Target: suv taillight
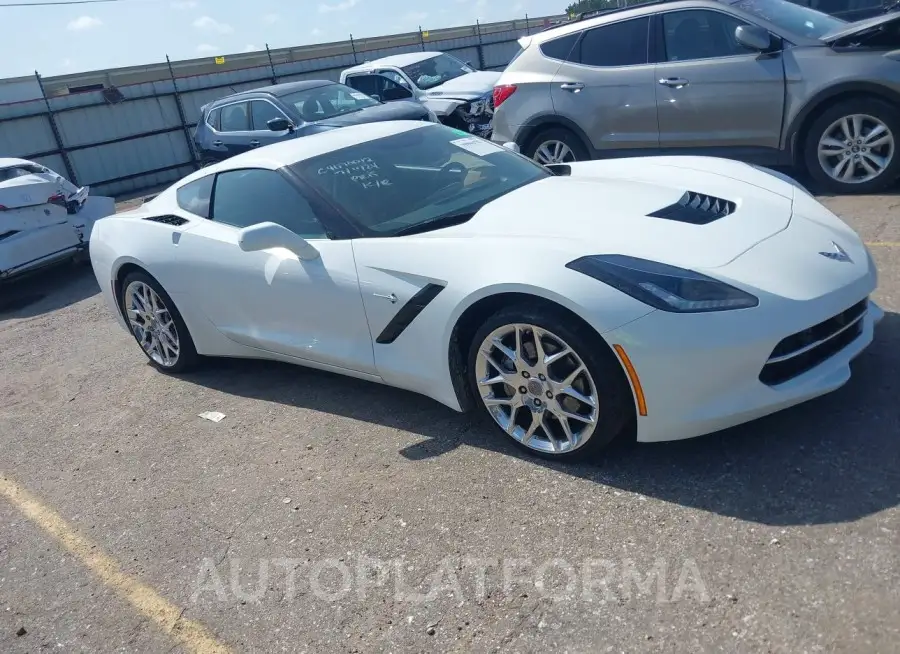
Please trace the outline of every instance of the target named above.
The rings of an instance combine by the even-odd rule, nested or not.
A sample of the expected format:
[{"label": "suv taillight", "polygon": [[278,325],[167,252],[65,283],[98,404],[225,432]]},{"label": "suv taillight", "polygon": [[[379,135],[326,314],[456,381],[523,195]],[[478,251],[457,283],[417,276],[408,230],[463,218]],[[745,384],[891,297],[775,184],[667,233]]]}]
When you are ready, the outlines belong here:
[{"label": "suv taillight", "polygon": [[497,108],[517,90],[516,85],[498,85],[493,88],[493,98],[494,108]]}]

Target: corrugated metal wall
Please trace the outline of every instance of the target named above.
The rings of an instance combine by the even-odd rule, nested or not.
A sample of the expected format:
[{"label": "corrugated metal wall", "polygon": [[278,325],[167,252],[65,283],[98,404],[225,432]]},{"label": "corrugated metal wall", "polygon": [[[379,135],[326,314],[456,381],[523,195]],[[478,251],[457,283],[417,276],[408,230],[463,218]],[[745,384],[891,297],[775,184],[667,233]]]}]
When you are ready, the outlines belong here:
[{"label": "corrugated metal wall", "polygon": [[535,19],[517,29],[509,29],[509,23],[472,26],[472,36],[441,39],[439,30],[432,31],[429,39],[410,44],[409,34],[398,38],[404,45],[367,50],[354,45],[348,54],[315,57],[248,68],[116,87],[124,97],[123,101],[110,105],[101,90],[0,105],[0,156],[16,156],[38,161],[71,178],[80,185],[89,185],[99,193],[120,196],[170,183],[195,170],[196,154],[193,150],[191,135],[203,105],[224,95],[270,84],[310,78],[338,80],[341,70],[355,64],[393,54],[421,50],[448,52],[480,69],[503,69],[518,49],[517,39],[528,32],[534,32],[545,19]]}]

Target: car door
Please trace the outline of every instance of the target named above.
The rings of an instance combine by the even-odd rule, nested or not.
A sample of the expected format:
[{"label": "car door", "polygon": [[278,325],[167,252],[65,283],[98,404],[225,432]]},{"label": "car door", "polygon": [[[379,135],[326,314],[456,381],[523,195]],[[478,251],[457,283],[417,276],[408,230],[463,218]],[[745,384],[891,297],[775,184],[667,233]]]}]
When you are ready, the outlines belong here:
[{"label": "car door", "polygon": [[291,137],[292,133],[288,130],[272,131],[268,126],[268,121],[277,118],[281,118],[293,121],[278,107],[270,101],[265,99],[255,99],[250,101],[250,119],[252,135],[249,144],[250,148],[262,147]]},{"label": "car door", "polygon": [[225,159],[251,149],[250,141],[255,137],[251,129],[248,100],[224,105],[220,109],[218,128],[213,131],[211,143],[213,151],[209,153],[219,159]]},{"label": "car door", "polygon": [[571,121],[585,133],[596,151],[653,149],[658,146],[657,110],[654,83],[654,65],[649,62],[649,17],[639,17],[599,26],[584,32],[565,61],[561,63],[551,83],[551,99],[555,113]]},{"label": "car door", "polygon": [[[181,235],[178,247],[186,264],[179,284],[189,293],[191,300],[220,332],[237,343],[349,371],[375,374],[372,344],[358,282],[351,241],[331,239],[320,209],[316,210],[296,186],[278,171],[250,168],[220,172],[211,186],[211,200],[205,199],[208,190],[193,191],[188,184],[180,190],[179,205],[185,210],[209,218]],[[277,222],[305,238],[320,253],[318,259],[302,261],[284,247],[246,253],[237,245],[241,228],[267,221]]]},{"label": "car door", "polygon": [[661,147],[715,150],[724,155],[765,150],[775,151],[779,148],[785,95],[785,78],[783,58],[779,52],[763,54],[746,48],[737,42],[734,30],[747,22],[722,11],[707,9],[690,9],[664,12],[657,16],[659,50],[655,76]]}]

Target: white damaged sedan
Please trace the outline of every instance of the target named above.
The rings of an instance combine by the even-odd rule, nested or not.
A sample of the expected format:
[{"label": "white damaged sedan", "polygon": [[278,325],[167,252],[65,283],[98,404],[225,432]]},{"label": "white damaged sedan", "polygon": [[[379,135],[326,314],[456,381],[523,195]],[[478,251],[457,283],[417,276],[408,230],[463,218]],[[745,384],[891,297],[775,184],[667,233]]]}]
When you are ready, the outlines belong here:
[{"label": "white damaged sedan", "polygon": [[191,174],[136,210],[100,220],[95,224],[90,251],[93,268],[110,308],[158,369],[179,373],[198,363],[198,355],[276,359],[417,391],[458,411],[481,410],[514,442],[541,456],[570,460],[594,454],[632,423],[641,442],[695,437],[763,416],[837,389],[850,378],[850,361],[869,345],[882,311],[870,298],[878,279],[867,248],[849,227],[788,178],[730,160],[695,157],[653,157],[583,162],[546,168],[493,143],[432,122],[397,122],[354,126],[254,150]]}]

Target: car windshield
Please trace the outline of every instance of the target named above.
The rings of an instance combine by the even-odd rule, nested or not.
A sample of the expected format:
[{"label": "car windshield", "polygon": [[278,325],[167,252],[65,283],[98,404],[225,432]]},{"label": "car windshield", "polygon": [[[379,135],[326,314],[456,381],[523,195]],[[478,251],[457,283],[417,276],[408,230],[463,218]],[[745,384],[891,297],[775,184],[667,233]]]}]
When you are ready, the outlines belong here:
[{"label": "car windshield", "polygon": [[380,103],[367,95],[342,84],[336,83],[316,87],[283,95],[279,99],[286,104],[293,106],[299,115],[307,122],[314,122],[378,105]]},{"label": "car windshield", "polygon": [[786,0],[737,0],[732,6],[769,21],[790,32],[810,38],[819,38],[831,31],[847,24],[846,21],[810,8],[793,3]]},{"label": "car windshield", "polygon": [[454,222],[464,222],[483,206],[515,189],[550,175],[547,169],[527,158],[482,138],[438,124],[423,122],[422,126],[383,138],[364,142],[296,163],[290,167],[302,178],[336,205],[368,236],[390,236],[417,231],[429,231]]},{"label": "car windshield", "polygon": [[452,56],[444,53],[434,56],[401,68],[412,82],[423,90],[431,89],[450,80],[476,71],[474,69]]}]

